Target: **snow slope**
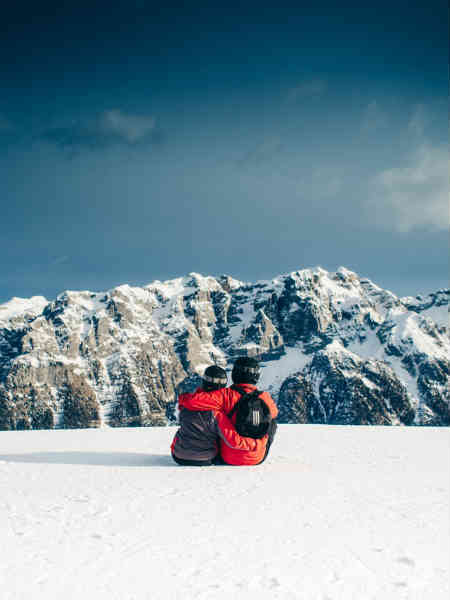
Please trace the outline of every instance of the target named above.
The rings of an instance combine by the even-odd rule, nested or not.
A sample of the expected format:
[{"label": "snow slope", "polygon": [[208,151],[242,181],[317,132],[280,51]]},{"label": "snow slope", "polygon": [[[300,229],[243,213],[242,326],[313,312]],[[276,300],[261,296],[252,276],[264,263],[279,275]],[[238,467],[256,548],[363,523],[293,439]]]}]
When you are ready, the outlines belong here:
[{"label": "snow slope", "polygon": [[270,458],[260,467],[178,467],[167,454],[174,428],[145,428],[0,432],[0,524],[3,542],[0,547],[0,586],[2,600],[148,600],[296,599],[309,600],[440,600],[449,597],[449,430],[445,428],[348,427],[315,425],[281,425]]}]

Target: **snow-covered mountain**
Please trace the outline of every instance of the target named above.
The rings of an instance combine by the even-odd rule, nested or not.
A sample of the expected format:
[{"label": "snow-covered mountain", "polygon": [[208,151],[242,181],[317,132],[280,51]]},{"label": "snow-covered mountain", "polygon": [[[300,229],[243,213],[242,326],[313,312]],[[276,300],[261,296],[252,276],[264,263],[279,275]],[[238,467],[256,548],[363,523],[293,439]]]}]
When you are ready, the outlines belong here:
[{"label": "snow-covered mountain", "polygon": [[141,288],[123,285],[103,293],[66,291],[49,303],[45,298],[15,299],[0,306],[0,429],[142,425],[164,425],[173,420],[176,391],[193,388],[205,366],[215,363],[229,368],[237,354],[260,356],[263,368],[259,387],[268,389],[279,403],[281,423],[396,424],[450,425],[449,372],[450,346],[448,316],[450,290],[442,290],[426,297],[400,298],[342,267],[335,274],[316,267],[249,284],[224,276],[217,278],[195,274],[164,282],[156,281]]}]

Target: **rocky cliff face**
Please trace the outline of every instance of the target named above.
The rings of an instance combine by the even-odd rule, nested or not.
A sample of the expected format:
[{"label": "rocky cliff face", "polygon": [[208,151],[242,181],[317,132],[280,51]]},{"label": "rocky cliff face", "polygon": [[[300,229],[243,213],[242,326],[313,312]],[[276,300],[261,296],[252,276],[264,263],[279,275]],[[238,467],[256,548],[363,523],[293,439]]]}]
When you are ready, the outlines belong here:
[{"label": "rocky cliff face", "polygon": [[123,285],[104,293],[65,292],[50,302],[39,296],[28,300],[14,299],[0,307],[0,429],[27,429],[31,428],[163,425],[173,420],[177,390],[193,388],[205,366],[215,363],[228,368],[237,355],[259,356],[263,364],[260,388],[266,387],[278,401],[281,422],[367,424],[450,424],[449,391],[449,349],[448,309],[450,290],[444,290],[426,297],[400,298],[343,268],[332,274],[317,267],[292,273],[250,285],[227,277],[203,277],[197,274],[165,282],[156,281],[141,288]]}]

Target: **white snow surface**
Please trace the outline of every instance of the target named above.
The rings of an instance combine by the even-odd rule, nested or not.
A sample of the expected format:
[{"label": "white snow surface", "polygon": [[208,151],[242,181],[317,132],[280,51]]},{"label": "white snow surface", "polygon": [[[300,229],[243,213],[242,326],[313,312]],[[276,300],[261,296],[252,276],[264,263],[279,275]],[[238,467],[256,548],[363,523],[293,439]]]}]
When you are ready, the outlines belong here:
[{"label": "white snow surface", "polygon": [[449,428],[402,428],[281,425],[270,455],[265,464],[255,467],[181,467],[172,462],[168,450],[175,428],[155,428],[0,432],[0,586],[2,600],[80,600],[182,600],[278,599],[285,600],[442,600],[448,598],[450,553],[449,524],[450,475]]}]

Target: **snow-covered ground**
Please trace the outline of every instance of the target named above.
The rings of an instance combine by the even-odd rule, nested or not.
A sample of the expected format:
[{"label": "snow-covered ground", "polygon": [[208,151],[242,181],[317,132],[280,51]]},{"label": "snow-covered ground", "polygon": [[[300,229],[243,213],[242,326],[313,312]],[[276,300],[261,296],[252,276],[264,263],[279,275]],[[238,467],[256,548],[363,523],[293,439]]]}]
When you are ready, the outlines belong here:
[{"label": "snow-covered ground", "polygon": [[337,600],[437,600],[449,598],[449,518],[450,480],[449,429],[281,425],[270,458],[260,467],[178,467],[167,454],[174,428],[157,428],[0,432],[0,587],[2,600],[176,600],[266,599]]}]

